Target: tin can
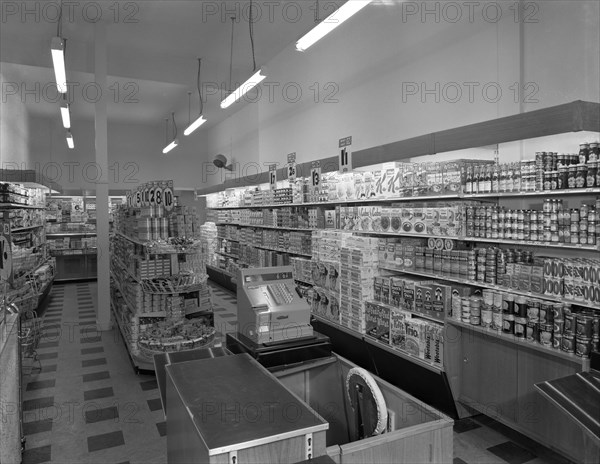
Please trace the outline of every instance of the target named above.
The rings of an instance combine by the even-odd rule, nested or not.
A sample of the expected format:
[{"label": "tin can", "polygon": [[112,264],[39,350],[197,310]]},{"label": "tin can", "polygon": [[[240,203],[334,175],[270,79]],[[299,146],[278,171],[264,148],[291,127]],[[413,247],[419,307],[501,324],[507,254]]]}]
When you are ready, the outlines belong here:
[{"label": "tin can", "polygon": [[582,217],[582,218],[579,223],[579,228],[580,232],[587,232],[588,230],[588,220]]},{"label": "tin can", "polygon": [[580,232],[579,237],[579,244],[586,245],[588,244],[588,239],[587,241],[588,236],[586,232]]},{"label": "tin can", "polygon": [[539,342],[539,324],[536,322],[528,321],[527,324],[526,335],[526,339],[531,342]]},{"label": "tin can", "polygon": [[485,309],[481,311],[481,326],[487,328],[491,327],[492,325],[493,315],[493,311],[490,309]]},{"label": "tin can", "polygon": [[575,335],[592,339],[591,338],[593,335],[593,328],[594,318],[593,316],[578,314],[575,319]]},{"label": "tin can", "polygon": [[509,314],[513,315],[515,306],[514,295],[509,293],[503,295],[503,301],[502,310],[504,314]]},{"label": "tin can", "polygon": [[552,340],[551,347],[555,349],[560,350],[562,345],[562,334],[553,334],[552,336]]},{"label": "tin can", "polygon": [[553,322],[553,332],[556,334],[563,334],[564,330],[564,319],[555,319]]},{"label": "tin can", "polygon": [[574,353],[575,351],[575,335],[573,334],[569,334],[565,333],[562,337],[561,350],[568,353]]},{"label": "tin can", "polygon": [[514,324],[514,334],[516,338],[524,338],[525,336],[526,329],[527,323],[527,319],[523,317],[515,317]]},{"label": "tin can", "polygon": [[508,333],[513,334],[514,332],[515,319],[514,315],[510,314],[504,314],[503,317],[503,321],[502,330],[504,333]]},{"label": "tin can", "polygon": [[559,319],[560,320],[564,319],[563,318],[563,307],[561,303],[556,303],[552,304],[552,316],[553,320]]},{"label": "tin can", "polygon": [[527,313],[527,317],[530,322],[539,322],[540,320],[540,309],[541,305],[539,301],[535,300],[529,300],[528,304]]},{"label": "tin can", "polygon": [[503,316],[501,312],[496,312],[495,310],[492,314],[492,319],[491,328],[495,330],[502,330],[502,326]]},{"label": "tin can", "polygon": [[552,323],[553,320],[552,315],[552,304],[548,302],[544,301],[542,301],[541,303],[540,301],[539,322],[542,324],[548,323]]},{"label": "tin can", "polygon": [[563,333],[574,333],[575,329],[575,322],[573,314],[564,314],[564,324]]},{"label": "tin can", "polygon": [[515,304],[514,311],[515,317],[524,318],[528,317],[527,316],[527,301],[525,297],[523,296],[518,296],[515,300]]},{"label": "tin can", "polygon": [[596,314],[593,317],[593,329],[592,331],[593,337],[598,336],[600,336],[600,315]]},{"label": "tin can", "polygon": [[550,324],[540,324],[539,327],[539,339],[541,344],[548,347],[552,346],[553,326]]},{"label": "tin can", "polygon": [[589,205],[585,204],[581,204],[580,209],[580,217],[582,220],[588,218],[589,209],[590,209]]},{"label": "tin can", "polygon": [[481,322],[481,320],[480,316],[475,316],[471,315],[469,319],[469,323],[472,325],[477,326],[479,326]]},{"label": "tin can", "polygon": [[585,358],[589,358],[592,350],[592,339],[588,337],[578,336],[577,335],[576,340],[575,354],[580,357]]},{"label": "tin can", "polygon": [[580,219],[580,213],[579,209],[571,209],[570,211],[570,215],[571,223],[578,223]]}]

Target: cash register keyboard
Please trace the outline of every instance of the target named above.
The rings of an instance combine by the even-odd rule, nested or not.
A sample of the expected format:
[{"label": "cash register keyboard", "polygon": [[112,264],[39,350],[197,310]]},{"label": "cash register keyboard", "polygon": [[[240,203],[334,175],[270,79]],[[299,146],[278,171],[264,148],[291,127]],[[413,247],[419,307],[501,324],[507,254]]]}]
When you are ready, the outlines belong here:
[{"label": "cash register keyboard", "polygon": [[283,305],[290,304],[294,299],[293,293],[289,289],[286,283],[281,283],[279,284],[274,284],[268,285],[269,290],[276,304],[280,306]]}]

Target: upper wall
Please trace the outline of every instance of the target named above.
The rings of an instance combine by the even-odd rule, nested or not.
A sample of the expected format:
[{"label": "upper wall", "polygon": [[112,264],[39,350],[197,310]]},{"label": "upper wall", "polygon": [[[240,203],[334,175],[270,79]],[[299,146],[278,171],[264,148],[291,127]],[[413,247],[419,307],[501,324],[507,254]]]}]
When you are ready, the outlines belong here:
[{"label": "upper wall", "polygon": [[10,91],[9,87],[11,82],[10,77],[0,73],[0,87],[2,90],[2,101],[0,105],[0,168],[16,169],[23,162],[29,162],[30,158],[28,143],[30,133],[29,129],[27,112],[24,104],[18,98],[5,98],[6,93]]},{"label": "upper wall", "polygon": [[[229,132],[225,129],[243,111],[248,116],[248,108],[258,107],[255,121],[245,118],[245,131],[256,134],[259,141],[258,161],[262,165],[286,162],[286,153],[296,152],[298,161],[307,161],[336,155],[338,138],[353,135],[353,150],[375,146],[423,134],[581,99],[600,102],[600,74],[598,62],[600,54],[599,2],[553,1],[549,2],[525,2],[526,8],[520,15],[514,8],[515,2],[500,2],[476,3],[470,19],[467,5],[459,12],[450,8],[434,11],[443,2],[383,2],[370,6],[304,53],[296,52],[292,44],[267,64],[268,76],[261,88],[262,96],[257,103],[237,102],[242,109],[228,120],[208,132],[211,145],[225,145]],[[254,140],[246,146],[236,145],[233,156],[254,152]],[[425,3],[433,13],[422,15]],[[410,4],[418,10],[414,14],[408,9]]]}]

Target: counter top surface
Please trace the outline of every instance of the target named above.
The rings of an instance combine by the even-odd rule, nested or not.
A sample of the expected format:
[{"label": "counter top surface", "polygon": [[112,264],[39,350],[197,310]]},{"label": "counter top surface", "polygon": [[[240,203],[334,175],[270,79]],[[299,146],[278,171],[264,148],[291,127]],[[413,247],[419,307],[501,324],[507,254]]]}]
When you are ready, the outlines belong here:
[{"label": "counter top surface", "polygon": [[327,429],[329,424],[317,415],[285,387],[271,374],[247,354],[236,355],[178,363],[167,366],[167,371],[197,430],[212,455],[292,437]]}]

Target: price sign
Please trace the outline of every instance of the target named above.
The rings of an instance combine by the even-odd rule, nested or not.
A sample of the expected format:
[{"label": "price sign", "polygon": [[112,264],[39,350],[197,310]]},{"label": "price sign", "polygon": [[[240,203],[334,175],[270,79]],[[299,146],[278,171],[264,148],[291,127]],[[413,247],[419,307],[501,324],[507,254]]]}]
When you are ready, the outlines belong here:
[{"label": "price sign", "polygon": [[158,206],[163,206],[163,197],[164,199],[163,189],[159,186],[157,186],[154,190],[155,205]]},{"label": "price sign", "polygon": [[351,172],[353,168],[352,167],[352,152],[350,151],[350,147],[352,144],[352,137],[351,136],[339,139],[339,146],[340,150],[339,157],[339,172],[344,173]]},{"label": "price sign", "polygon": [[316,188],[320,186],[321,182],[321,171],[320,162],[316,161],[312,163],[311,168],[311,176],[312,186]]},{"label": "price sign", "polygon": [[10,223],[3,221],[1,223],[0,240],[0,281],[7,281],[11,278],[12,272],[12,256],[10,234]]},{"label": "price sign", "polygon": [[148,203],[150,206],[154,206],[156,204],[155,193],[155,187],[153,186],[148,189],[149,194]]},{"label": "price sign", "polygon": [[173,191],[171,187],[166,187],[163,191],[163,203],[166,210],[166,211],[170,211],[173,209],[174,205],[174,195]]},{"label": "price sign", "polygon": [[277,165],[273,164],[269,166],[269,178],[270,188],[271,190],[275,190],[277,185],[277,176],[276,171]]},{"label": "price sign", "polygon": [[288,166],[287,167],[287,177],[290,183],[291,182],[295,182],[297,175],[296,156],[296,152],[287,155]]},{"label": "price sign", "polygon": [[141,190],[137,190],[135,193],[134,202],[135,203],[134,206],[139,208],[142,204],[142,197],[143,193]]}]

